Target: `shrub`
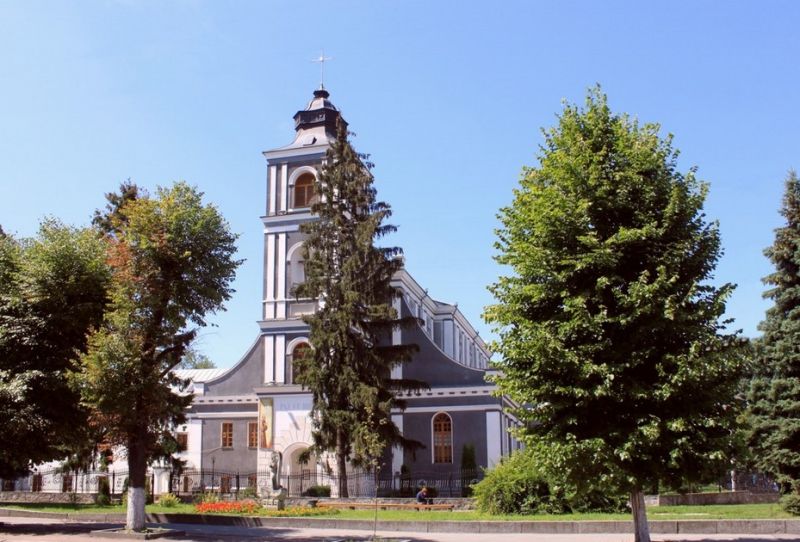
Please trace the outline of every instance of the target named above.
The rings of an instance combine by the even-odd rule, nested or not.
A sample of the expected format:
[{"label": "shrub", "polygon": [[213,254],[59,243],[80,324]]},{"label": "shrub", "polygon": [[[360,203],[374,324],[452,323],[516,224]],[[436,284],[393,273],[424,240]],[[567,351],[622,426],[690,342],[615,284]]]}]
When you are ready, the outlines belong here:
[{"label": "shrub", "polygon": [[465,444],[462,448],[461,461],[461,465],[460,465],[462,476],[461,481],[463,498],[472,496],[472,489],[469,482],[474,478],[477,473],[477,465],[475,447],[473,444]]},{"label": "shrub", "polygon": [[303,496],[314,497],[330,497],[331,493],[331,487],[327,485],[316,485],[310,487],[303,492]]},{"label": "shrub", "polygon": [[102,506],[107,506],[111,504],[110,485],[107,477],[103,476],[98,479],[98,493],[95,499],[96,504]]},{"label": "shrub", "polygon": [[197,495],[196,495],[194,500],[196,504],[205,503],[216,503],[221,501],[219,494],[213,491],[205,491]]},{"label": "shrub", "polygon": [[794,493],[783,496],[780,500],[780,505],[782,509],[789,513],[793,515],[800,515],[800,495]]},{"label": "shrub", "polygon": [[158,505],[163,507],[170,508],[178,506],[181,502],[179,498],[175,495],[171,493],[167,493],[161,495],[158,500]]},{"label": "shrub", "polygon": [[238,491],[237,498],[240,499],[255,499],[257,496],[257,491],[255,487],[249,486]]},{"label": "shrub", "polygon": [[537,464],[532,454],[523,451],[515,453],[487,472],[485,479],[472,486],[478,510],[492,514],[516,514],[563,513],[569,509],[562,493],[556,488],[551,489],[546,477]]},{"label": "shrub", "polygon": [[587,484],[579,490],[576,486],[545,468],[545,463],[534,449],[529,448],[515,453],[487,472],[483,480],[472,486],[478,509],[491,514],[552,514],[595,511],[614,512],[625,510],[626,498],[614,489]]}]

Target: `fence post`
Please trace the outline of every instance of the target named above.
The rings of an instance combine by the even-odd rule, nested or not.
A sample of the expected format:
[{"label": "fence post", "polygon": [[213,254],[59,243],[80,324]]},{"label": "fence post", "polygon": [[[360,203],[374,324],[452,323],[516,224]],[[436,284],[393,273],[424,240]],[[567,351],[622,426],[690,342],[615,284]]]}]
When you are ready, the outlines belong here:
[{"label": "fence post", "polygon": [[236,499],[238,500],[239,493],[240,487],[240,473],[237,469],[236,478]]}]

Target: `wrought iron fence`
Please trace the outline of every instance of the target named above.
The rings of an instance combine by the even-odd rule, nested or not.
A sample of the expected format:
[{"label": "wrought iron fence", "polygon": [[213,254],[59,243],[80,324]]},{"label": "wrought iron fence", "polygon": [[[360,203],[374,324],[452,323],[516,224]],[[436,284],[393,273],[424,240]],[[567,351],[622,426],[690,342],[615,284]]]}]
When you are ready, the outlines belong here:
[{"label": "wrought iron fence", "polygon": [[[209,469],[188,469],[170,472],[167,487],[160,486],[161,493],[165,490],[181,496],[193,496],[209,491],[237,498],[243,495],[251,496],[272,494],[282,489],[288,497],[315,496],[339,496],[339,477],[319,468],[304,470],[300,473],[279,475],[276,479],[269,470],[244,472]],[[411,473],[398,474],[355,471],[347,473],[348,497],[413,497],[424,484],[440,497],[460,497],[469,495],[469,486],[484,477],[482,470],[454,470],[446,472],[423,471]],[[60,493],[98,493],[102,479],[106,479],[112,497],[122,496],[128,475],[127,471],[102,472],[98,471],[86,471],[64,472],[60,470],[51,470],[31,473],[23,477],[0,481],[0,489],[5,491]],[[152,473],[149,478],[151,488],[156,486]]]},{"label": "wrought iron fence", "polygon": [[98,493],[100,484],[102,479],[107,480],[112,497],[122,493],[127,476],[127,471],[104,472],[98,471],[65,471],[58,469],[43,471],[34,471],[25,476],[12,479],[2,479],[2,491],[57,493]]},{"label": "wrought iron fence", "polygon": [[[300,473],[280,475],[277,481],[269,470],[246,472],[236,471],[188,469],[172,472],[169,490],[179,496],[191,496],[210,491],[227,495],[238,496],[242,493],[250,495],[264,495],[274,493],[282,488],[288,497],[315,496],[338,496],[339,476],[321,470],[309,469]],[[421,472],[397,475],[379,473],[377,478],[373,472],[361,471],[347,472],[348,497],[372,497],[376,495],[383,497],[413,497],[422,485],[426,485],[440,497],[460,497],[469,495],[469,486],[483,478],[483,470],[456,470],[448,472]]]},{"label": "wrought iron fence", "polygon": [[761,473],[751,472],[743,472],[735,471],[732,476],[726,476],[720,482],[721,487],[728,490],[747,491],[754,493],[774,493],[779,491],[778,484],[769,476]]}]

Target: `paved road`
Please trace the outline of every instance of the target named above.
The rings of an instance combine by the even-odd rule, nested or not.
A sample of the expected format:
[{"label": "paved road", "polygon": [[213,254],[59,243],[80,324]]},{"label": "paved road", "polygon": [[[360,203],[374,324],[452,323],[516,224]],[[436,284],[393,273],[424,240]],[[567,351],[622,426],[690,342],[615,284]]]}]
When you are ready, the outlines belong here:
[{"label": "paved road", "polygon": [[[257,528],[171,524],[169,527],[186,531],[186,536],[171,538],[188,542],[282,541],[297,542],[331,542],[342,540],[364,541],[371,538],[363,531],[279,528]],[[104,525],[93,523],[78,523],[61,520],[13,517],[3,518],[0,527],[0,542],[100,542],[104,539],[88,536],[90,531],[102,528],[115,527],[119,525]],[[384,532],[379,531],[378,536],[398,540],[409,540],[413,542],[489,542],[497,541],[508,542],[632,542],[633,534],[571,534],[565,535],[545,534],[499,534]],[[653,541],[688,542],[714,541],[723,542],[800,541],[800,535],[741,535],[652,535]]]}]

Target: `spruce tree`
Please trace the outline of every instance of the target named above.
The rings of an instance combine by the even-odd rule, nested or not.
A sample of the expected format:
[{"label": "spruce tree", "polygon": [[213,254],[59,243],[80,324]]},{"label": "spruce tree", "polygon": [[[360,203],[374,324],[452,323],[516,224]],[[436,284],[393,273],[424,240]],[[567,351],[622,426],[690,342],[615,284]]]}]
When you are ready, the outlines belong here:
[{"label": "spruce tree", "polygon": [[780,213],[785,218],[786,224],[776,230],[774,244],[764,251],[776,270],[762,280],[770,287],[763,295],[774,303],[759,328],[764,334],[758,343],[756,363],[748,396],[749,412],[748,420],[751,426],[749,438],[755,464],[761,471],[775,476],[784,493],[800,493],[800,381],[800,181],[794,171],[790,171],[785,183],[785,192]]},{"label": "spruce tree", "polygon": [[630,494],[637,541],[649,540],[642,492],[663,483],[674,486],[704,473],[708,466],[723,461],[734,418],[734,393],[740,372],[740,360],[734,348],[738,339],[723,334],[720,321],[731,285],[715,286],[709,283],[721,250],[717,224],[706,222],[702,209],[707,187],[695,179],[694,171],[679,173],[670,138],[660,138],[658,125],[644,124],[610,111],[606,98],[597,87],[587,97],[585,109],[567,103],[555,127],[546,131],[538,168],[526,169],[511,206],[501,210],[497,260],[512,272],[490,288],[499,303],[487,309],[487,320],[496,325],[501,338],[495,348],[502,360],[499,388],[525,407],[517,413],[527,422],[524,436],[531,447],[546,447],[549,466],[581,489],[589,481]]},{"label": "spruce tree", "polygon": [[412,324],[414,318],[400,318],[392,306],[392,301],[398,294],[390,283],[394,273],[402,267],[401,249],[397,247],[377,247],[374,242],[397,229],[383,222],[391,216],[390,205],[377,200],[371,172],[372,164],[351,146],[344,122],[337,121],[337,136],[327,154],[327,164],[322,169],[315,185],[318,198],[311,208],[317,219],[302,226],[302,231],[307,234],[304,247],[306,281],[297,288],[297,295],[319,299],[317,312],[304,318],[309,325],[313,354],[298,360],[298,382],[312,391],[313,449],[318,453],[331,452],[335,453],[339,482],[339,497],[348,497],[346,464],[374,465],[388,444],[414,447],[415,443],[404,439],[391,419],[392,408],[404,408],[404,403],[395,397],[398,392],[421,387],[422,383],[393,379],[390,375],[392,367],[409,360],[416,347],[412,345],[391,345],[391,332],[395,327]]}]

